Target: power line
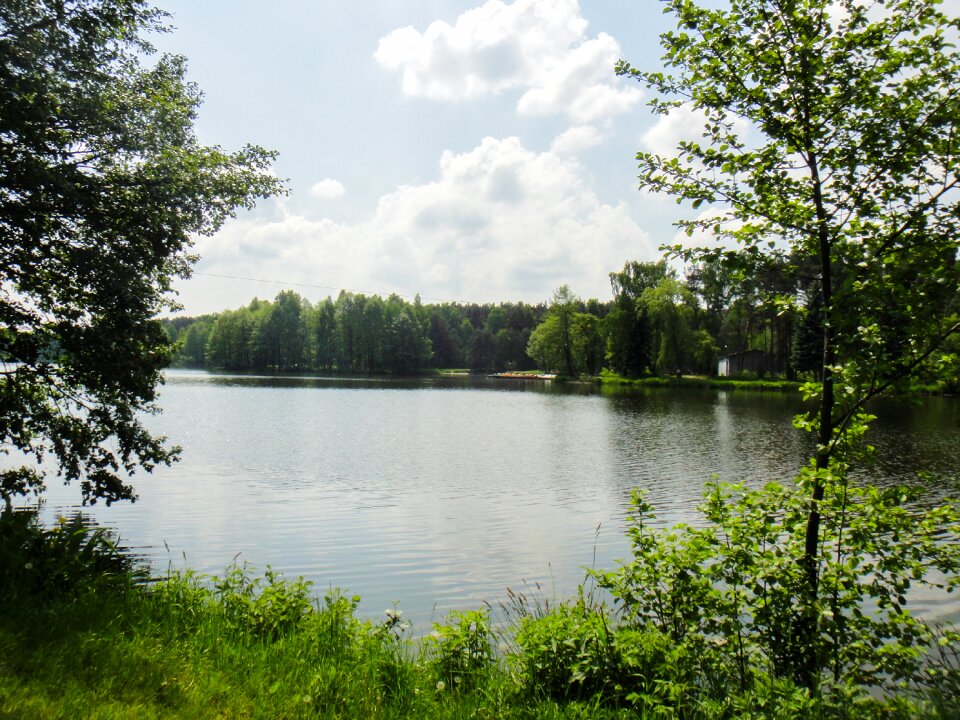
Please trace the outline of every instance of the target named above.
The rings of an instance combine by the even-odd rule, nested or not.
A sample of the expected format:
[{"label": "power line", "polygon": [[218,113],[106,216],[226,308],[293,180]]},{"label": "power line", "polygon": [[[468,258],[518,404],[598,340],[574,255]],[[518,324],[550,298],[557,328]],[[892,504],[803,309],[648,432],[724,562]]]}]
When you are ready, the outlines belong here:
[{"label": "power line", "polygon": [[[324,290],[335,291],[345,290],[353,294],[370,295],[385,297],[392,295],[408,298],[415,298],[418,294],[392,293],[386,293],[362,290],[350,290],[345,288],[315,284],[239,276],[194,271],[191,275],[218,278],[247,281],[279,285],[311,288]],[[419,298],[444,303],[471,304],[461,301],[455,301],[442,298],[421,295]]]}]

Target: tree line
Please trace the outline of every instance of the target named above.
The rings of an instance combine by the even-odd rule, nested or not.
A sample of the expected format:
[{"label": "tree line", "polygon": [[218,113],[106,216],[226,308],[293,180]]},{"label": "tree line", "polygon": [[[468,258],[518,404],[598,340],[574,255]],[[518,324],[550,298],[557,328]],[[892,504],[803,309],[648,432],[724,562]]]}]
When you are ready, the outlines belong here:
[{"label": "tree line", "polygon": [[[822,304],[816,283],[800,264],[783,257],[754,267],[720,256],[690,264],[681,272],[666,263],[631,261],[610,275],[612,300],[580,299],[563,285],[547,303],[422,303],[418,296],[411,302],[395,294],[385,298],[346,291],[313,303],[291,290],[281,291],[273,301],[255,299],[246,306],[212,315],[164,320],[167,333],[180,346],[174,362],[179,366],[237,371],[326,372],[408,375],[441,368],[462,368],[477,372],[544,370],[569,376],[596,375],[604,368],[628,377],[682,373],[714,375],[719,357],[749,350],[763,351],[765,361],[760,373],[789,378],[818,378],[822,350]],[[939,375],[954,377],[945,368]]]},{"label": "tree line", "polygon": [[494,305],[448,303],[424,305],[417,296],[412,303],[395,294],[386,297],[341,291],[335,300],[329,297],[314,303],[289,290],[283,290],[271,301],[255,299],[245,307],[195,318],[176,318],[163,321],[171,339],[180,342],[176,365],[211,369],[292,372],[306,371],[409,375],[435,368],[467,368],[479,372],[534,369],[536,365],[525,353],[531,331],[545,315],[546,307],[519,302]]}]

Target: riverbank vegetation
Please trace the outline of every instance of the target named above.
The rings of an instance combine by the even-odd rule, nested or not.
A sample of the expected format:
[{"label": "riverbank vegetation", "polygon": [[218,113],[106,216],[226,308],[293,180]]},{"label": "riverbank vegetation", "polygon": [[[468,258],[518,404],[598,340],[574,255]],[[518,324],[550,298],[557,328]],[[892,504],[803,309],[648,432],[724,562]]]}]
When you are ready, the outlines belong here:
[{"label": "riverbank vegetation", "polygon": [[[639,503],[634,537],[635,563],[594,580],[609,587],[622,606],[618,613],[600,604],[587,588],[564,603],[513,593],[500,605],[451,614],[432,628],[409,628],[400,609],[390,608],[378,619],[360,619],[356,599],[333,590],[318,599],[307,583],[267,572],[261,577],[245,566],[228,568],[221,578],[204,578],[183,570],[153,581],[102,532],[73,519],[42,529],[28,512],[0,515],[0,716],[24,720],[84,717],[111,718],[610,718],[649,717],[708,718],[950,718],[960,702],[960,661],[949,636],[916,624],[917,638],[886,651],[881,635],[859,624],[834,681],[816,696],[778,674],[768,652],[771,637],[748,625],[726,628],[742,607],[718,601],[746,596],[746,588],[731,587],[725,596],[712,597],[706,582],[686,572],[713,547],[702,533],[701,556],[653,553],[643,529],[648,509]],[[923,668],[906,649],[944,640],[944,650]],[[667,570],[645,586],[653,562]],[[889,692],[868,690],[879,679]],[[741,548],[735,548],[721,557],[731,561]],[[880,666],[861,663],[887,657]]]},{"label": "riverbank vegetation", "polygon": [[628,378],[604,369],[599,376],[600,384],[613,387],[667,387],[706,388],[726,390],[747,390],[785,392],[800,392],[803,386],[801,382],[778,379],[715,377],[683,375],[676,376],[651,376],[636,378]]},{"label": "riverbank vegetation", "polygon": [[255,299],[246,307],[197,318],[174,318],[163,321],[170,338],[179,344],[176,366],[243,371],[375,373],[413,373],[448,367],[463,367],[475,372],[543,370],[570,376],[596,375],[603,369],[632,377],[672,374],[679,370],[708,376],[716,374],[719,355],[760,349],[765,360],[752,374],[785,377],[812,373],[811,345],[804,345],[799,314],[781,315],[774,302],[776,289],[712,262],[689,268],[683,276],[663,262],[628,262],[622,271],[611,273],[612,301],[581,300],[563,285],[548,304],[505,303],[493,304],[409,302],[394,294],[387,298],[346,292],[313,304],[293,291],[281,291],[273,301]]},{"label": "riverbank vegetation", "polygon": [[[821,328],[816,292],[804,283],[802,269],[786,261],[776,270],[752,277],[720,258],[693,263],[681,274],[663,262],[630,262],[610,275],[614,300],[580,299],[563,285],[547,303],[533,305],[521,302],[492,304],[408,302],[396,294],[386,298],[347,292],[313,303],[293,291],[281,291],[273,301],[255,299],[245,307],[206,316],[171,318],[162,321],[169,337],[177,346],[174,366],[234,371],[413,374],[454,367],[482,373],[540,371],[571,377],[604,375],[654,384],[679,374],[716,377],[719,357],[755,351],[755,365],[730,371],[738,377],[697,384],[728,388],[737,385],[735,379],[761,381],[755,387],[797,387],[802,379],[816,379],[819,372],[817,334]],[[951,338],[919,371],[927,392],[960,392],[960,341]]]}]

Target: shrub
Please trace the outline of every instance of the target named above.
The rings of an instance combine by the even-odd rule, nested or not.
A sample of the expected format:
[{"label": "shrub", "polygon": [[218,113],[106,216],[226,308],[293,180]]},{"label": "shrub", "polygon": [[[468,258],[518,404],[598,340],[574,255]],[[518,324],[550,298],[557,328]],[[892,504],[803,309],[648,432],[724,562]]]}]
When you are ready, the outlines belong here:
[{"label": "shrub", "polygon": [[215,595],[229,624],[237,630],[246,631],[261,637],[276,638],[298,627],[302,619],[313,610],[310,591],[311,583],[301,578],[290,581],[268,567],[263,578],[253,576],[250,567],[245,564],[241,566],[234,564],[229,567],[223,578],[212,577]]},{"label": "shrub", "polygon": [[491,642],[492,636],[488,610],[480,609],[475,611],[451,612],[444,623],[435,623],[433,632],[426,640],[426,650],[430,664],[438,679],[438,689],[469,689],[475,687],[493,664],[494,656]]},{"label": "shrub", "polygon": [[654,628],[685,649],[700,680],[700,696],[719,699],[733,692],[747,696],[761,677],[803,682],[803,665],[808,656],[816,658],[818,683],[813,695],[845,692],[844,688],[886,688],[895,693],[923,678],[924,661],[933,636],[930,628],[904,610],[911,585],[953,587],[958,581],[957,513],[952,507],[919,508],[916,493],[906,488],[853,487],[846,482],[840,469],[827,485],[831,490],[819,506],[824,519],[823,550],[818,568],[819,594],[812,603],[819,615],[814,625],[808,622],[805,570],[802,564],[805,520],[810,501],[794,489],[772,484],[758,491],[712,483],[702,509],[706,522],[702,527],[678,526],[668,530],[655,527],[652,509],[639,493],[633,499],[635,511],[630,532],[634,558],[611,573],[598,573],[599,582],[616,598],[624,625],[642,631]]},{"label": "shrub", "polygon": [[69,519],[61,517],[53,527],[45,528],[40,523],[35,510],[0,512],[0,595],[9,598],[51,599],[95,586],[99,588],[121,588],[146,578],[146,571],[138,565],[135,559],[121,551],[116,541],[106,529],[93,526],[78,513]]}]

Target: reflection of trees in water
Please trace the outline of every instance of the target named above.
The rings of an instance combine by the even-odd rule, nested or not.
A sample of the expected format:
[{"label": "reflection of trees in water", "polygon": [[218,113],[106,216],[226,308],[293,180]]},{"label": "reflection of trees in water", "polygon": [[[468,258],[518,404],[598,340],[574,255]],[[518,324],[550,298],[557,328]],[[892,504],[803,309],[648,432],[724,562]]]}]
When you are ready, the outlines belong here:
[{"label": "reflection of trees in water", "polygon": [[[815,437],[791,427],[790,419],[803,408],[795,394],[731,392],[678,392],[674,390],[652,390],[610,399],[617,420],[610,425],[610,448],[616,455],[618,494],[626,511],[632,487],[644,488],[664,523],[698,520],[695,508],[701,503],[704,482],[716,474],[723,482],[743,482],[755,488],[769,481],[791,482],[815,450]],[[869,441],[878,447],[875,463],[855,471],[854,480],[869,477],[874,484],[917,483],[919,470],[929,474],[918,479],[930,488],[930,501],[958,493],[960,458],[960,403],[951,398],[924,398],[918,401],[897,399],[878,404],[873,411],[879,416],[870,429]]]},{"label": "reflection of trees in water", "polygon": [[871,423],[868,441],[877,447],[875,463],[854,475],[859,478],[869,477],[871,482],[881,485],[894,483],[921,484],[929,488],[931,502],[960,494],[960,402],[955,398],[930,397],[917,399],[902,398],[885,400],[874,404],[870,409],[878,418]]}]

